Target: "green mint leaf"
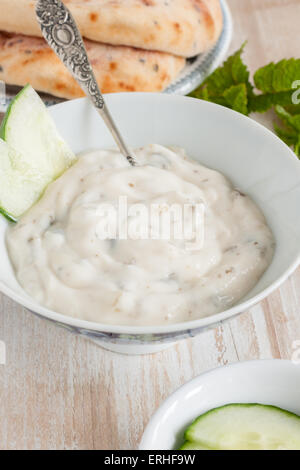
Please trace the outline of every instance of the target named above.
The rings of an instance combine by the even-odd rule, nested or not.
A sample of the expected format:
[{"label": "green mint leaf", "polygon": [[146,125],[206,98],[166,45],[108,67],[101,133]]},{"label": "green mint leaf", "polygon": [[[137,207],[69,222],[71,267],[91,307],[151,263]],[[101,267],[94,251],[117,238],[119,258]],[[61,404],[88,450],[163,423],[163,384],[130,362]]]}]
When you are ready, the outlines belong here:
[{"label": "green mint leaf", "polygon": [[300,133],[300,114],[291,115],[293,114],[291,114],[281,106],[277,105],[275,108],[275,111],[278,117],[282,119],[283,123],[289,128],[293,129],[299,133]]},{"label": "green mint leaf", "polygon": [[285,106],[286,111],[290,113],[291,115],[300,114],[300,105],[289,104]]},{"label": "green mint leaf", "polygon": [[227,103],[228,107],[236,111],[246,115],[248,114],[248,107],[247,88],[244,82],[240,84],[232,86],[225,91],[223,95]]},{"label": "green mint leaf", "polygon": [[258,112],[262,113],[267,111],[274,106],[278,105],[285,106],[289,106],[292,102],[292,93],[294,91],[286,91],[273,94],[270,93],[258,95],[253,94],[249,99],[249,112]]},{"label": "green mint leaf", "polygon": [[254,79],[255,87],[263,93],[260,95],[254,95],[250,101],[249,108],[251,112],[264,112],[276,105],[287,106],[292,105],[292,96],[295,91],[293,87],[293,83],[300,79],[300,59],[285,59],[275,63],[271,63],[264,67],[258,69],[254,75]]},{"label": "green mint leaf", "polygon": [[268,65],[257,70],[254,76],[254,81],[256,88],[264,93],[277,93],[292,90],[292,85],[295,81],[300,79],[300,59],[292,59],[287,60],[285,59],[275,64],[271,63]]},{"label": "green mint leaf", "polygon": [[218,96],[222,95],[227,89],[234,85],[247,82],[249,79],[249,73],[246,66],[241,59],[241,55],[244,49],[244,43],[240,49],[227,59],[222,66],[218,68],[205,80],[203,85],[206,87],[210,96]]}]

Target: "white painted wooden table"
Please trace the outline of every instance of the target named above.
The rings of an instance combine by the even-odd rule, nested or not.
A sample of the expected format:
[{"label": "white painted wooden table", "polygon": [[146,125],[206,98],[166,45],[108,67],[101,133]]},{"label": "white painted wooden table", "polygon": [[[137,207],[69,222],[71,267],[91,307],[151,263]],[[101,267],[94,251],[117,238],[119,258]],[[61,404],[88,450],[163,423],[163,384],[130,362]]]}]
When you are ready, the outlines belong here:
[{"label": "white painted wooden table", "polygon": [[[192,340],[184,341],[168,350],[152,356],[136,357],[121,356],[103,350],[84,339],[75,336],[33,316],[4,296],[0,296],[0,340],[5,341],[7,350],[6,366],[0,365],[0,449],[136,449],[147,420],[164,399],[179,386],[203,371],[232,362],[253,359],[276,358],[291,358],[293,341],[300,340],[300,268],[296,273],[278,290],[263,302],[238,318],[215,330],[207,332]],[[248,39],[245,55],[246,60],[252,70],[270,61],[292,56],[300,57],[299,25],[300,11],[300,0],[227,0],[233,12],[235,31],[231,51],[237,49],[244,40]],[[260,115],[259,120],[265,122]]]}]

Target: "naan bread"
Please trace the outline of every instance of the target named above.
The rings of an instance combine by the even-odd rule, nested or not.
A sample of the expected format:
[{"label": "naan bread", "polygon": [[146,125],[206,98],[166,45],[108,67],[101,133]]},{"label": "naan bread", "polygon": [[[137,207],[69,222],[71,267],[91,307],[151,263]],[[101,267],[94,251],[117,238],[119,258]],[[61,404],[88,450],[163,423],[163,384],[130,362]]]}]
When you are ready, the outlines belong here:
[{"label": "naan bread", "polygon": [[[64,0],[75,18],[83,36],[92,40],[115,45],[124,45],[152,50],[158,50],[186,57],[191,57],[207,50],[215,43],[221,33],[223,18],[219,0]],[[42,35],[35,15],[36,0],[0,0],[0,30],[38,36]]]},{"label": "naan bread", "polygon": [[[185,59],[161,52],[154,52],[122,46],[110,46],[86,40],[85,45],[102,93],[129,91],[161,91],[175,78],[185,65]],[[39,38],[21,35],[14,35],[0,32],[0,79],[8,84],[23,86],[29,82],[35,89],[64,98],[76,98],[84,95],[82,91],[63,64],[43,39]]]}]

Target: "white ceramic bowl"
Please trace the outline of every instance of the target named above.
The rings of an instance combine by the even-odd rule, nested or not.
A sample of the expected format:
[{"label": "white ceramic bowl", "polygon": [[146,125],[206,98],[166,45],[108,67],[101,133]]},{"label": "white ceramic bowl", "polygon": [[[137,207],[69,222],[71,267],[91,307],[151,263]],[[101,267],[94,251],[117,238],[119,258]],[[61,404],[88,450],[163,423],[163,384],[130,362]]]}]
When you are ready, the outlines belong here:
[{"label": "white ceramic bowl", "polygon": [[[252,291],[238,304],[229,310],[213,316],[170,326],[140,327],[111,326],[74,319],[49,310],[39,305],[26,294],[17,282],[8,258],[4,239],[7,223],[4,218],[0,218],[0,290],[13,299],[33,312],[77,333],[87,336],[108,348],[119,352],[136,354],[154,352],[182,338],[194,336],[200,332],[240,313],[261,300],[281,284],[300,262],[300,221],[299,212],[300,190],[300,163],[290,149],[272,133],[251,119],[220,106],[190,98],[172,95],[144,93],[125,93],[105,96],[107,103],[126,140],[133,148],[151,143],[183,146],[194,159],[227,175],[239,189],[249,194],[263,210],[276,238],[277,246],[272,264]],[[75,152],[96,148],[114,148],[114,143],[102,120],[86,99],[80,99],[59,104],[49,109],[62,135],[70,144]]]},{"label": "white ceramic bowl", "polygon": [[238,363],[216,369],[199,376],[181,387],[166,400],[155,413],[146,428],[140,444],[139,450],[167,450],[178,449],[184,441],[183,437],[185,429],[200,415],[212,409],[226,404],[237,403],[257,403],[277,406],[300,415],[300,365],[294,364],[290,361],[276,360],[252,361]]}]

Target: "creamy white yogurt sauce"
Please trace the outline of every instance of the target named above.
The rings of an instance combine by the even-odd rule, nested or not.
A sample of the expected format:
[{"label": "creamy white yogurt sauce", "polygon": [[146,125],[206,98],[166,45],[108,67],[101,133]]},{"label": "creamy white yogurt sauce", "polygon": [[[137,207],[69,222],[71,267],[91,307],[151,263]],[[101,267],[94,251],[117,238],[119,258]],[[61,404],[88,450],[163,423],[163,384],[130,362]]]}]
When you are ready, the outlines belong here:
[{"label": "creamy white yogurt sauce", "polygon": [[[41,200],[24,215],[20,221],[7,231],[7,244],[10,257],[20,284],[39,303],[55,311],[77,318],[103,323],[123,325],[160,325],[192,320],[220,312],[234,305],[254,287],[272,260],[274,249],[274,239],[262,212],[249,197],[236,190],[224,176],[189,159],[182,149],[150,145],[135,152],[140,166],[132,167],[118,151],[95,151],[82,155],[76,164],[49,186]],[[120,195],[126,196],[129,204],[138,203],[165,202],[182,204],[186,201],[205,204],[203,247],[191,251],[182,240],[131,240],[100,240],[97,231],[99,216],[99,205],[103,203],[116,203]]]}]

